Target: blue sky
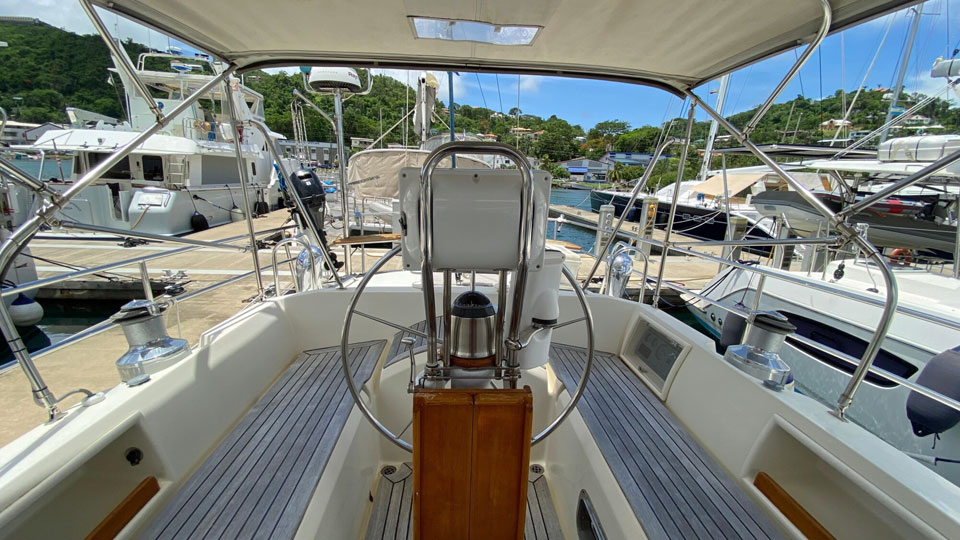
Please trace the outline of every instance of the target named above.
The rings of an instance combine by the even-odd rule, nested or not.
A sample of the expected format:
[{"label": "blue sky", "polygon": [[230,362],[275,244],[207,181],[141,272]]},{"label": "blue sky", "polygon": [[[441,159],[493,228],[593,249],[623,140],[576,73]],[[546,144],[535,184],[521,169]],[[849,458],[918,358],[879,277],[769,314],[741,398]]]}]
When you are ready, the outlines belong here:
[{"label": "blue sky", "polygon": [[[680,115],[680,100],[657,89],[619,83],[549,77],[499,75],[499,94],[495,75],[462,73],[455,80],[455,102],[499,110],[501,99],[504,112],[517,105],[519,88],[519,106],[524,112],[546,117],[555,114],[588,129],[598,122],[614,118],[625,120],[635,127],[647,124],[658,125],[663,119]],[[821,86],[825,96],[842,87],[852,92],[857,89],[882,39],[883,45],[865,84],[869,88],[892,86],[912,17],[912,10],[907,9],[830,36],[780,96],[780,101],[789,100],[802,92],[809,99],[819,99]],[[918,34],[908,66],[904,89],[931,94],[943,87],[945,80],[929,78],[929,68],[938,56],[949,56],[960,43],[960,0],[929,0],[923,4]],[[792,64],[799,48],[735,72],[732,76],[725,115],[745,110],[760,104]],[[0,0],[0,14],[37,17],[53,25],[80,33],[92,33],[93,29],[77,3],[70,0]],[[158,48],[166,47],[166,37],[110,13],[102,16],[112,32]],[[446,73],[436,73],[441,83],[440,99],[448,102]],[[408,81],[406,72],[391,69],[387,74],[401,81]],[[713,82],[698,90],[698,94],[704,97],[719,84]],[[698,119],[706,119],[705,114],[699,111]],[[954,94],[951,101],[959,103]]]}]

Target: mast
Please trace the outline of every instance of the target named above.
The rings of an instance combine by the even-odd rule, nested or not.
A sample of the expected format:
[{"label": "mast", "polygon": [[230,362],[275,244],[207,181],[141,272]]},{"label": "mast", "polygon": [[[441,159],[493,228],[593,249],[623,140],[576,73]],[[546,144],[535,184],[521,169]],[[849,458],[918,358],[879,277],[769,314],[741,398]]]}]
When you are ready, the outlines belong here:
[{"label": "mast", "polygon": [[[706,180],[706,176],[709,168],[711,154],[718,128],[717,120],[712,120],[704,152],[703,162],[699,176],[700,180]],[[717,114],[723,114],[723,108],[729,84],[730,75],[726,74],[720,78],[720,87],[718,91],[718,95],[716,105]]]},{"label": "mast", "polygon": [[[888,110],[884,124],[888,124],[893,117],[903,85],[903,81],[906,73],[908,63],[912,50],[918,29],[923,6],[921,3],[914,10],[915,14],[910,28],[908,37],[904,52],[899,69],[896,84],[892,94],[890,106]],[[888,137],[889,126],[885,126],[880,135],[880,143],[885,142]]]}]

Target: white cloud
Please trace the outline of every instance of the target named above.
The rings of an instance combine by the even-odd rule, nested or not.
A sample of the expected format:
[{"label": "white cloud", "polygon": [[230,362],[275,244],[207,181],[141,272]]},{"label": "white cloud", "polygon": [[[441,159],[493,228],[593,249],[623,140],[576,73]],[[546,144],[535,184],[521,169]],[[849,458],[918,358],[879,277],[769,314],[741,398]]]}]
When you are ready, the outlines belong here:
[{"label": "white cloud", "polygon": [[[947,79],[930,77],[929,72],[919,74],[919,76],[912,76],[904,86],[906,91],[912,92],[917,92],[928,96],[932,96],[943,90],[946,85]],[[952,106],[956,106],[960,105],[960,98],[956,90],[948,91],[940,95],[940,98],[950,102]]]},{"label": "white cloud", "polygon": [[535,93],[539,91],[542,80],[543,77],[522,75],[520,77],[519,88],[522,93]]}]

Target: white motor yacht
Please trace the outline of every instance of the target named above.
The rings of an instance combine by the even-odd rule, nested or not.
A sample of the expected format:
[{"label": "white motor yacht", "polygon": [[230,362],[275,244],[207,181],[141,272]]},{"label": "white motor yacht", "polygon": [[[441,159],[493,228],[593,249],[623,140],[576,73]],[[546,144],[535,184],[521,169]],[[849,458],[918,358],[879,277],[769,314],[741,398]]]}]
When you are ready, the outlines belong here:
[{"label": "white motor yacht", "polygon": [[[418,538],[567,538],[955,538],[960,536],[960,488],[845,416],[875,356],[868,353],[833,406],[796,391],[779,353],[788,332],[775,314],[754,314],[752,331],[725,358],[715,353],[714,342],[655,307],[583,290],[558,253],[545,247],[551,177],[530,168],[521,152],[500,143],[451,142],[434,150],[422,167],[398,171],[400,241],[361,277],[336,277],[339,284],[262,300],[206,332],[195,346],[157,337],[156,315],[149,305],[132,306],[124,316],[138,346],[153,343],[143,355],[136,347],[118,363],[122,383],[99,394],[82,390],[83,403],[66,409],[47,386],[0,304],[0,324],[50,421],[0,449],[0,535],[13,538]],[[577,76],[652,85],[678,95],[725,123],[693,90],[721,74],[808,41],[792,75],[829,33],[910,4],[883,0],[693,2],[683,5],[618,0],[545,2],[273,2],[267,14],[258,1],[210,0],[201,7],[189,0],[96,0],[97,4],[208,51],[229,65],[215,82],[240,69],[286,65],[343,64]],[[81,189],[132,149],[126,146],[50,202],[0,246],[0,268]],[[442,168],[441,161],[456,154],[501,154],[520,166],[513,170]],[[496,287],[455,283],[455,273],[493,277]],[[322,32],[291,32],[290,20],[323,20]],[[882,266],[886,302],[896,303],[895,275]],[[842,222],[838,233],[864,251],[871,248]],[[770,160],[777,173],[808,198],[809,190]],[[883,339],[890,317],[884,312],[868,350]],[[82,0],[102,36],[111,39],[87,0]],[[694,114],[691,107],[681,163],[687,155]],[[789,75],[759,110],[757,120],[789,79]],[[743,143],[750,139],[731,125],[723,125]]]},{"label": "white motor yacht", "polygon": [[[59,211],[60,218],[85,224],[168,235],[179,235],[242,219],[245,212],[263,213],[279,204],[278,178],[261,132],[248,128],[233,129],[226,113],[228,95],[221,86],[210,90],[192,106],[133,150],[129,156],[103,173],[98,182],[86,188],[81,196]],[[114,68],[123,84],[124,104],[130,121],[114,125],[98,122],[92,126],[72,126],[68,129],[47,131],[28,149],[45,152],[69,152],[74,155],[72,174],[65,178],[44,178],[49,188],[61,191],[68,189],[112,152],[126,145],[157,119],[151,104],[137,93],[135,82],[122,70]],[[223,65],[207,58],[161,53],[143,53],[138,58],[135,73],[156,97],[152,104],[161,112],[171,110],[222,71]],[[240,83],[239,78],[231,78],[233,105],[243,121],[264,119],[263,96]],[[243,193],[235,146],[239,143],[248,177],[247,194]],[[19,224],[27,218],[33,206],[21,203],[14,221]],[[283,136],[272,132],[268,135],[276,140]],[[243,209],[245,199],[251,208]],[[19,192],[15,198],[24,199]]]}]

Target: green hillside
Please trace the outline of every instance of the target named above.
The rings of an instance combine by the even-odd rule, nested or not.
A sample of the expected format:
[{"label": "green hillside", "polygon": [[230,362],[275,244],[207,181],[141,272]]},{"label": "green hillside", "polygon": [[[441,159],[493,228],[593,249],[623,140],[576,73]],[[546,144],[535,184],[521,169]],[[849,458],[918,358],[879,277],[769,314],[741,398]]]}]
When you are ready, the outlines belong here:
[{"label": "green hillside", "polygon": [[[64,107],[73,106],[123,119],[119,88],[108,83],[109,53],[98,35],[81,36],[42,24],[0,24],[0,39],[9,43],[0,52],[0,104],[14,118],[29,122],[66,121]],[[587,129],[552,115],[547,119],[512,109],[504,115],[491,109],[455,104],[457,132],[494,133],[499,139],[549,163],[581,156],[598,158],[608,151],[651,152],[661,136],[661,126],[632,126],[620,120],[607,120]],[[833,137],[833,129],[820,130],[821,121],[843,117],[843,95],[840,91],[820,101],[801,96],[772,106],[752,136],[758,143],[781,142],[809,143]],[[376,138],[401,118],[414,98],[414,92],[395,79],[377,75],[370,95],[355,97],[345,104],[344,129],[346,137]],[[265,96],[266,121],[272,130],[293,137],[290,108],[293,88],[302,88],[301,76],[254,71],[244,74],[245,83]],[[882,90],[870,89],[862,92],[850,117],[854,129],[872,129],[882,124],[888,104]],[[939,98],[921,112],[942,128],[933,132],[960,133],[960,109]],[[332,141],[330,124],[309,110],[305,118],[310,140]],[[678,160],[673,158],[659,165],[651,184],[672,182]],[[696,122],[692,138],[700,147],[709,130],[709,122]],[[624,180],[637,177],[643,169],[618,167],[614,179]],[[751,109],[728,117],[735,126],[743,127],[755,112]],[[515,137],[510,130],[518,126],[539,133],[537,140]],[[693,152],[684,171],[687,178],[699,169],[699,156]],[[669,122],[673,136],[682,136],[685,121],[679,117]],[[124,46],[133,59],[146,49],[143,45],[127,41]],[[400,127],[384,139],[386,143],[403,143],[403,131]],[[909,106],[924,97],[903,93],[900,103]],[[314,97],[324,110],[332,111],[331,97]],[[751,157],[731,158],[730,166],[756,163]],[[853,98],[853,91],[845,96],[848,104]],[[589,100],[578,96],[588,108]],[[717,145],[734,144],[728,140]],[[438,110],[446,106],[438,102]]]}]

